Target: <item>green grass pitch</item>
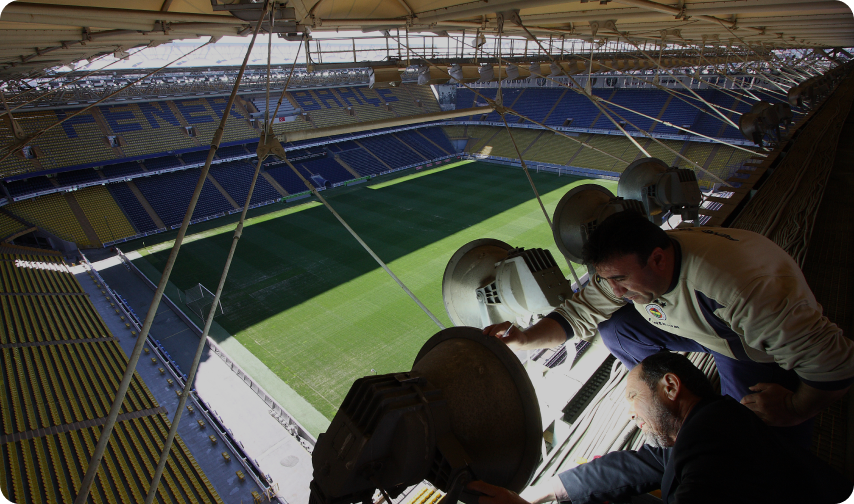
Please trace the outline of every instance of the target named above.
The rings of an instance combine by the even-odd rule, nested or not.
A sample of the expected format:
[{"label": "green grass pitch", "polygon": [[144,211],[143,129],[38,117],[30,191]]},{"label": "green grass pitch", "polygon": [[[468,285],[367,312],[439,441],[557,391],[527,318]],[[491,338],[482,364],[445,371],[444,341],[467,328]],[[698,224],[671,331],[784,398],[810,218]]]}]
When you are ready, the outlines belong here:
[{"label": "green grass pitch", "polygon": [[[375,370],[380,374],[410,370],[415,355],[425,341],[439,329],[354,240],[327,209],[312,199],[301,205],[275,205],[253,211],[256,216],[245,229],[232,264],[222,299],[225,314],[216,321],[328,419],[332,418],[354,380]],[[488,237],[502,240],[514,246],[549,248],[568,276],[568,271],[522,169],[476,162],[377,188],[365,184],[323,192],[331,205],[441,321],[450,326],[441,295],[441,278],[451,254],[473,239]],[[229,220],[219,220],[191,227],[170,280],[183,290],[200,282],[213,291],[216,286],[232,239],[233,225],[220,227]],[[568,189],[582,183],[598,183],[616,193],[616,182],[531,172],[549,214]],[[152,247],[152,241],[175,239],[169,232],[159,238],[147,237],[148,248],[135,241],[122,248],[136,249],[160,272],[169,254],[168,243]]]}]

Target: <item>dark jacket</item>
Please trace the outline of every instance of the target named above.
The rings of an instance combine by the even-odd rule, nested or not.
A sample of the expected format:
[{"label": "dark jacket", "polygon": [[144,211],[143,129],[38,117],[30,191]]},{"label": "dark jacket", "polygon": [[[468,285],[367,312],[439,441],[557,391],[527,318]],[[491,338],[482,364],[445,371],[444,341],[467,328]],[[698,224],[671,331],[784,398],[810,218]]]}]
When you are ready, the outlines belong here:
[{"label": "dark jacket", "polygon": [[838,473],[807,451],[782,440],[751,411],[730,397],[702,400],[690,412],[683,423],[673,447],[664,449],[645,445],[640,450],[614,452],[560,474],[559,477],[573,504],[581,504],[623,500],[660,488],[665,503],[725,503],[824,504],[844,502],[852,493],[853,485]]}]

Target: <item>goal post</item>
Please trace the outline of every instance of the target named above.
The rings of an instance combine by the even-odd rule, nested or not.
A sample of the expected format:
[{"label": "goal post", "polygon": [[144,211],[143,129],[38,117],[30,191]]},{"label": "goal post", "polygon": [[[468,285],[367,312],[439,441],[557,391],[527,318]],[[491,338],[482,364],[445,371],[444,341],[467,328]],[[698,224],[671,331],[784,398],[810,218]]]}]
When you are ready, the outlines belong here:
[{"label": "goal post", "polygon": [[215,295],[200,283],[184,291],[184,303],[192,313],[198,316],[204,321],[212,307],[215,311],[214,318],[223,314],[223,310],[221,302],[217,302],[215,307],[213,307]]}]

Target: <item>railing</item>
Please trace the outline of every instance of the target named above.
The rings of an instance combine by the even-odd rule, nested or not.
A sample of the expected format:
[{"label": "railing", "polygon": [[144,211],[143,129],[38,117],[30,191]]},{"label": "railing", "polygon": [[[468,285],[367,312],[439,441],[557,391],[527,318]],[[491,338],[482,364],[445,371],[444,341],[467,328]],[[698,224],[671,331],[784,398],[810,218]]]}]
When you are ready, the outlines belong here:
[{"label": "railing", "polygon": [[[653,133],[633,131],[629,133],[627,129],[628,134],[633,137],[639,137],[646,138],[648,135],[657,139],[662,139],[708,143],[719,143],[722,141],[731,144],[745,146],[756,146],[753,142],[743,139],[721,138],[710,139],[693,135],[684,135],[661,133]],[[559,131],[571,133],[587,133],[608,135],[615,136],[625,136],[622,132],[614,129],[596,128],[586,128],[566,126],[548,126],[552,129]],[[504,122],[486,121],[456,120],[458,121],[444,121],[440,124],[450,126],[468,125],[479,126],[505,127]],[[516,123],[507,123],[510,128],[528,129],[546,131],[543,127],[534,124]]]},{"label": "railing", "polygon": [[[233,436],[233,432],[225,427],[221,418],[217,415],[215,410],[210,409],[193,387],[188,397],[195,409],[201,413],[210,425],[213,425],[224,441],[227,447],[237,458],[258,487],[266,492],[271,489],[272,478],[264,474],[257,462],[250,459],[243,449],[242,443]],[[131,308],[127,305],[123,298],[110,288],[82,251],[78,250],[78,254],[82,258],[81,262],[89,272],[93,274],[114,300],[128,321],[135,327],[138,336],[141,332],[141,322]],[[165,350],[158,340],[149,332],[146,339],[149,346],[160,361],[166,363],[166,369],[182,390],[186,384],[187,376],[181,372],[178,365]],[[119,250],[119,255],[126,268],[136,271],[138,275],[142,275],[130,261]]]}]

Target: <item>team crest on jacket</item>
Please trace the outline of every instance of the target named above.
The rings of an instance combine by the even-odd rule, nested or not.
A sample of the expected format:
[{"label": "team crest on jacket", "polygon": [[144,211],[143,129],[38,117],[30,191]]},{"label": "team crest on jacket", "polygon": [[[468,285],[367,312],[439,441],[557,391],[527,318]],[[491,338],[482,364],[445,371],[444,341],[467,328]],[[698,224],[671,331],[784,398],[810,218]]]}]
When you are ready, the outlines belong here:
[{"label": "team crest on jacket", "polygon": [[666,315],[664,312],[662,307],[657,304],[649,304],[645,306],[645,308],[648,314],[655,319],[660,320],[666,320]]}]

